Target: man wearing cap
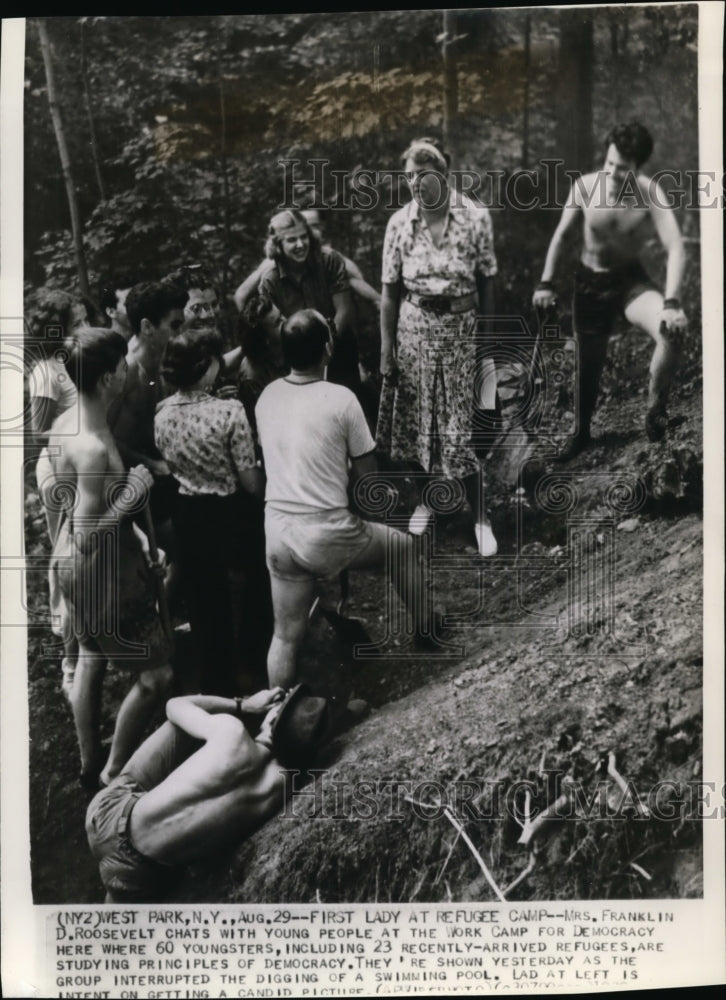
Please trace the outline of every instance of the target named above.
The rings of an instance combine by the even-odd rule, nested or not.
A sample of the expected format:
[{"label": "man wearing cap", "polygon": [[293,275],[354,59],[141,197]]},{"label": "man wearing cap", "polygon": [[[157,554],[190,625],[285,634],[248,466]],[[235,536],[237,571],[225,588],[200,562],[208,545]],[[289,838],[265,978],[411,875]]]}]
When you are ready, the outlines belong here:
[{"label": "man wearing cap", "polygon": [[[138,749],[119,775],[90,802],[86,818],[86,833],[107,893],[106,902],[157,902],[167,897],[184,866],[229,842],[242,840],[275,814],[283,802],[289,772],[307,769],[328,732],[328,704],[323,698],[311,697],[306,686],[298,685],[286,697],[281,689],[261,691],[246,699],[198,695],[173,698],[167,704],[167,721]],[[259,732],[254,739],[241,717],[264,716]]]},{"label": "man wearing cap", "polygon": [[[541,280],[533,296],[533,305],[546,309],[556,304],[553,280],[566,237],[580,221],[583,228],[583,247],[575,278],[573,302],[573,324],[579,350],[576,434],[556,461],[568,461],[590,444],[590,422],[596,406],[600,375],[605,364],[609,337],[618,314],[651,337],[654,347],[651,363],[645,429],[649,441],[661,440],[667,429],[666,402],[677,359],[677,343],[688,325],[678,297],[685,266],[685,250],[676,217],[659,182],[640,172],[653,150],[653,140],[647,129],[637,121],[618,125],[607,135],[603,169],[576,179],[548,249]],[[665,294],[661,295],[638,257],[651,230],[650,223],[667,255]]]}]

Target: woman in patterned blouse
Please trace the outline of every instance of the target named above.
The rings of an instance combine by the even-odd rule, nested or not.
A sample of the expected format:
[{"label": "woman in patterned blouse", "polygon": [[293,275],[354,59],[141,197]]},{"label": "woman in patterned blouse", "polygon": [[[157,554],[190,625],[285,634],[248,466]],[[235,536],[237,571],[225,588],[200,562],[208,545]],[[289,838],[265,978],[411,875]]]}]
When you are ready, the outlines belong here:
[{"label": "woman in patterned blouse", "polygon": [[187,330],[168,341],[161,374],[178,391],[158,405],[155,420],[155,441],[179,486],[174,525],[179,540],[183,579],[188,596],[192,632],[203,661],[202,692],[230,696],[244,689],[257,689],[266,682],[265,660],[272,630],[271,598],[264,556],[263,506],[264,478],[256,460],[251,430],[242,404],[236,399],[217,399],[209,393],[221,367],[223,344],[218,332],[207,330]]},{"label": "woman in patterned blouse", "polygon": [[[390,217],[385,236],[382,270],[383,291],[381,309],[381,373],[384,379],[377,433],[379,447],[393,458],[416,463],[425,473],[460,481],[464,491],[453,491],[462,502],[464,492],[473,512],[478,550],[483,557],[495,554],[497,546],[484,508],[480,466],[471,442],[471,421],[477,357],[476,314],[492,315],[492,279],[497,270],[489,212],[448,185],[449,157],[433,139],[415,139],[403,154],[404,169],[413,200]],[[422,534],[432,521],[437,495],[451,509],[450,490],[439,490],[430,481],[409,523],[409,531]]]}]

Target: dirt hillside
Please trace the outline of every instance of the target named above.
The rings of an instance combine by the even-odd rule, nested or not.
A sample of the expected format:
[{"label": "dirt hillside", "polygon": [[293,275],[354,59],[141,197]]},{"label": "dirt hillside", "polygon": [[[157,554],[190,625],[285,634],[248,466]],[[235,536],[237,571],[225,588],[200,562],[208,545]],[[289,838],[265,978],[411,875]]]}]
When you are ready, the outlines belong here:
[{"label": "dirt hillside", "polygon": [[[313,620],[303,656],[305,674],[343,706],[351,694],[370,703],[369,715],[337,735],[320,765],[325,775],[247,842],[196,866],[176,892],[178,901],[332,902],[491,899],[494,893],[453,821],[460,825],[510,899],[682,897],[702,895],[701,830],[681,783],[699,780],[702,754],[702,573],[700,365],[695,337],[686,348],[666,441],[650,446],[642,429],[649,348],[642,338],[626,332],[615,339],[591,448],[563,467],[540,455],[519,493],[490,477],[490,503],[500,554],[485,563],[474,554],[463,517],[452,517],[433,539],[437,594],[449,614],[448,655],[416,654],[405,637],[385,639],[387,587],[371,573],[354,577],[348,614],[360,617],[385,654],[377,659],[357,659],[320,616]],[[82,831],[85,800],[77,781],[77,756],[70,712],[60,693],[59,659],[45,627],[34,627],[29,636],[33,882],[35,902],[99,902],[103,892]],[[42,512],[29,478],[25,509],[29,556],[47,553]],[[108,736],[127,679],[108,676],[103,725]],[[43,571],[28,573],[30,618],[43,613],[47,598]],[[556,816],[532,831],[526,822],[549,806]],[[563,428],[570,419],[566,399],[559,401]],[[658,782],[671,782],[656,798],[647,796]],[[332,587],[321,602],[332,607],[338,595]],[[608,763],[626,782],[624,795]]]}]

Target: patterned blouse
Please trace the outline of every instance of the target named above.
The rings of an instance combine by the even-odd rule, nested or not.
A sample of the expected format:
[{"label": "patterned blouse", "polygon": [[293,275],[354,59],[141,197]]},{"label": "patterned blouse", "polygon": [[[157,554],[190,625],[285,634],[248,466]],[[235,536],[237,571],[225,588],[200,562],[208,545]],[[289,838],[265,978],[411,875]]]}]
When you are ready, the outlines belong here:
[{"label": "patterned blouse", "polygon": [[401,278],[406,289],[421,294],[455,297],[476,293],[476,274],[491,276],[497,273],[497,264],[494,252],[492,223],[488,210],[477,205],[459,192],[451,191],[448,215],[440,246],[435,246],[425,222],[420,216],[419,205],[413,200],[393,215],[388,222],[385,236],[382,265],[382,283],[396,284]]},{"label": "patterned blouse", "polygon": [[213,397],[201,390],[181,390],[159,404],[154,421],[156,444],[174,476],[180,484],[180,493],[187,495],[231,495],[240,489],[238,473],[254,467],[256,463],[252,435],[243,405],[237,399],[224,400]]}]

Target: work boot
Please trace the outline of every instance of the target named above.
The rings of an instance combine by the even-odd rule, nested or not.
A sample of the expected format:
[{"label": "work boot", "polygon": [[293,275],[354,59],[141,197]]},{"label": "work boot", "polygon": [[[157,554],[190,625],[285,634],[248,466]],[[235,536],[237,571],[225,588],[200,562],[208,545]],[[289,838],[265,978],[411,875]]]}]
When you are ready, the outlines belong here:
[{"label": "work boot", "polygon": [[659,403],[650,407],[646,413],[645,428],[648,440],[653,443],[662,440],[665,435],[668,425],[668,421],[665,406]]}]

